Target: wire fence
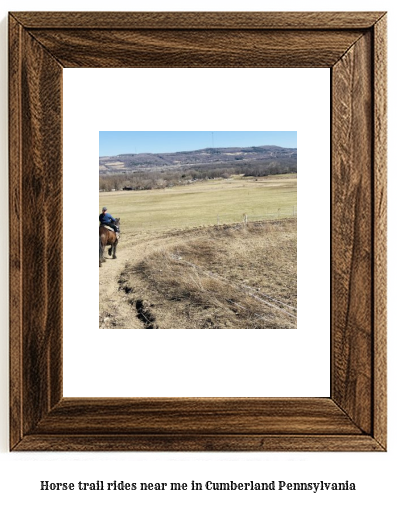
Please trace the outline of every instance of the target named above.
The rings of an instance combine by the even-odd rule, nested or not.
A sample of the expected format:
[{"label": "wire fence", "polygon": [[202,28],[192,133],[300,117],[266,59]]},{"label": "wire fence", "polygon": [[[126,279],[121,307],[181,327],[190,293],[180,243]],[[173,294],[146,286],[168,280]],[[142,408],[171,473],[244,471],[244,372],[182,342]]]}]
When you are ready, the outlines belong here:
[{"label": "wire fence", "polygon": [[148,232],[158,230],[166,230],[175,229],[179,230],[189,228],[219,226],[237,224],[247,224],[255,222],[279,220],[293,218],[297,217],[297,206],[285,206],[285,207],[265,209],[260,213],[255,209],[255,214],[247,212],[243,214],[241,211],[235,212],[227,210],[218,213],[203,209],[197,214],[176,213],[174,209],[164,210],[160,216],[156,214],[155,219],[150,212],[143,212],[137,213],[131,218],[123,219],[124,230],[130,227],[136,232],[141,231]]},{"label": "wire fence", "polygon": [[285,218],[293,218],[297,217],[297,209],[296,205],[291,207],[279,208],[276,210],[266,211],[262,214],[253,214],[245,213],[237,215],[223,214],[218,214],[214,223],[217,225],[219,225],[242,222],[246,224],[251,222],[282,219]]}]

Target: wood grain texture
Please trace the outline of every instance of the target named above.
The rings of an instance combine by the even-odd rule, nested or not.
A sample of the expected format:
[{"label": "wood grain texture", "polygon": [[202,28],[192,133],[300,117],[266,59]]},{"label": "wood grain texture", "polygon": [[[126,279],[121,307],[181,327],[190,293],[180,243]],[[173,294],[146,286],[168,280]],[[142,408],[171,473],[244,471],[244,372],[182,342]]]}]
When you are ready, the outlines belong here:
[{"label": "wood grain texture", "polygon": [[215,399],[150,398],[138,399],[65,399],[47,416],[42,419],[33,432],[47,435],[54,434],[111,434],[115,432],[126,435],[139,434],[177,435],[186,433],[199,435],[212,434],[297,434],[302,435],[319,434],[361,434],[362,432],[351,420],[332,400],[324,398],[304,398],[260,399],[240,398]]},{"label": "wood grain texture", "polygon": [[24,416],[24,432],[30,431],[62,395],[62,377],[61,372],[62,350],[58,340],[62,333],[62,113],[62,70],[56,61],[25,31],[22,38],[25,57],[22,68],[21,84],[23,124],[22,137],[22,161],[23,165],[22,192],[23,226],[22,230],[23,312]]},{"label": "wood grain texture", "polygon": [[332,73],[333,112],[332,117],[332,302],[332,318],[333,368],[332,397],[366,433],[370,433],[372,428],[372,318],[372,172],[372,89],[371,32],[360,39],[334,67]]},{"label": "wood grain texture", "polygon": [[362,31],[302,31],[230,30],[145,30],[137,29],[132,31],[126,30],[30,30],[31,34],[65,67],[91,67],[95,68],[110,67],[177,67],[239,67],[248,68],[275,67],[331,67],[362,35]]},{"label": "wood grain texture", "polygon": [[387,17],[382,17],[374,26],[374,128],[374,222],[373,226],[374,236],[374,270],[373,274],[374,282],[374,393],[374,437],[382,446],[386,448],[387,434],[386,414],[387,410],[386,380],[387,364],[386,352],[387,318],[387,303],[386,299],[387,289],[387,151]]},{"label": "wood grain texture", "polygon": [[[10,100],[12,119],[10,129],[10,142],[13,147],[10,153],[10,166],[12,175],[10,192],[14,197],[11,211],[20,210],[21,217],[17,227],[17,214],[11,226],[17,235],[18,254],[11,257],[11,276],[19,279],[19,287],[16,311],[20,315],[21,325],[11,323],[11,358],[19,354],[19,370],[15,370],[15,377],[20,383],[17,390],[13,385],[11,392],[11,419],[21,417],[23,434],[27,434],[62,396],[62,348],[61,344],[62,328],[62,118],[61,110],[62,86],[62,69],[57,63],[28,33],[10,24],[10,46],[17,45],[23,58],[13,64],[13,78],[16,82],[12,85]],[[13,368],[18,366],[13,358]],[[14,125],[16,116],[20,120]],[[20,332],[18,339],[13,335]]]},{"label": "wood grain texture", "polygon": [[137,12],[13,12],[12,14],[25,28],[66,29],[77,28],[85,30],[94,28],[133,29],[205,29],[283,29],[324,29],[329,30],[352,29],[356,30],[369,29],[383,16],[385,12],[237,12]]},{"label": "wood grain texture", "polygon": [[23,375],[22,370],[22,349],[23,345],[22,334],[22,220],[21,197],[22,164],[21,155],[21,130],[22,126],[21,115],[20,79],[22,59],[22,27],[11,18],[9,22],[9,161],[9,233],[10,239],[9,254],[10,262],[9,266],[10,276],[10,392],[10,447],[14,447],[23,437],[22,394]]},{"label": "wood grain texture", "polygon": [[[10,449],[22,451],[55,450],[325,451],[384,451],[386,444],[386,388],[385,371],[386,309],[385,303],[386,159],[385,16],[381,13],[200,13],[15,13],[10,15],[10,299],[12,306],[10,317],[11,380],[10,399]],[[62,399],[62,67],[106,67],[113,66],[207,67],[330,66],[332,71],[332,399],[248,399]],[[38,237],[37,211],[42,218]]]},{"label": "wood grain texture", "polygon": [[112,435],[92,435],[88,434],[76,435],[27,435],[14,450],[19,451],[68,451],[72,452],[107,451],[119,452],[124,451],[159,451],[173,452],[177,451],[188,452],[300,452],[358,452],[379,451],[383,450],[372,437],[363,435],[350,435],[346,436],[332,435],[319,436],[315,435],[288,435],[284,436],[272,435],[194,435],[120,435],[116,433]]}]

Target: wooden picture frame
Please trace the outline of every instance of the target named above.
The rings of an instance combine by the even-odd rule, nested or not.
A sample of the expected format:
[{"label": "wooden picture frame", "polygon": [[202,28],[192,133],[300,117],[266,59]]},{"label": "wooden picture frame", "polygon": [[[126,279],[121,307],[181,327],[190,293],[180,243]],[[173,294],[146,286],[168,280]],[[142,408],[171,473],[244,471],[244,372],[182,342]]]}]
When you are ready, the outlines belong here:
[{"label": "wooden picture frame", "polygon": [[[15,12],[9,14],[10,234],[10,450],[24,451],[385,451],[386,443],[386,14],[381,12],[358,13],[127,13]],[[329,398],[62,398],[62,69],[66,67],[326,67],[331,69],[331,189],[331,394]],[[319,335],[329,329],[317,329]]]}]

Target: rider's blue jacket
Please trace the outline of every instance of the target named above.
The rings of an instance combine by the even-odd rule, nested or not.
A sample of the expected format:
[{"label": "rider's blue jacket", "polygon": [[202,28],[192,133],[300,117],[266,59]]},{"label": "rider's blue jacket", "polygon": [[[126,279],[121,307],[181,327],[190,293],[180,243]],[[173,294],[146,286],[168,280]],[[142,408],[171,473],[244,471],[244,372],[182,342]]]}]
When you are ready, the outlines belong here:
[{"label": "rider's blue jacket", "polygon": [[105,224],[114,223],[115,221],[115,219],[108,213],[101,213],[99,216],[99,220],[101,224]]}]

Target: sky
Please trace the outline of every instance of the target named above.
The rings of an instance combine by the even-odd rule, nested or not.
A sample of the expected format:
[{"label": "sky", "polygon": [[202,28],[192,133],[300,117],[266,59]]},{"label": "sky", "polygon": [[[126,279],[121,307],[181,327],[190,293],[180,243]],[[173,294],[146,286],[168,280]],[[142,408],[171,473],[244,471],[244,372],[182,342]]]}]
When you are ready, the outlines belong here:
[{"label": "sky", "polygon": [[171,153],[179,151],[187,151],[215,147],[247,147],[269,145],[291,148],[297,148],[297,131],[174,131],[99,131],[99,156],[110,156],[134,153]]}]

